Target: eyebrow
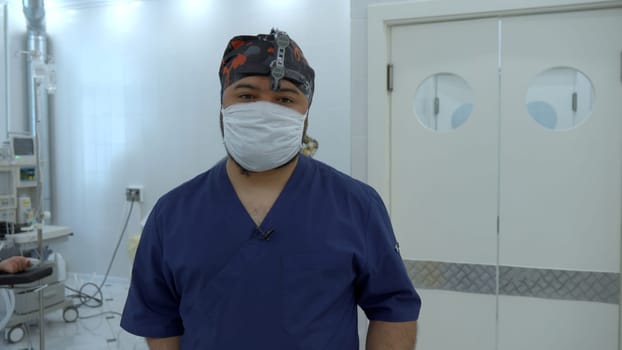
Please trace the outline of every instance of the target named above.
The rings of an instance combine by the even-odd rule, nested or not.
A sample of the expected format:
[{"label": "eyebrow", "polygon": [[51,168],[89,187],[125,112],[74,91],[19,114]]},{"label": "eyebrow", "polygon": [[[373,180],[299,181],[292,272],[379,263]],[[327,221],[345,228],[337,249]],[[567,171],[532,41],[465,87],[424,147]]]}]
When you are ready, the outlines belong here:
[{"label": "eyebrow", "polygon": [[239,84],[234,87],[235,90],[243,89],[260,90],[259,87],[249,84]]},{"label": "eyebrow", "polygon": [[[254,90],[256,91],[261,89],[255,85],[243,83],[241,84],[234,86],[234,90],[247,89]],[[298,90],[294,88],[282,88],[277,91],[278,92],[288,92],[300,95],[302,95],[302,93]]]}]

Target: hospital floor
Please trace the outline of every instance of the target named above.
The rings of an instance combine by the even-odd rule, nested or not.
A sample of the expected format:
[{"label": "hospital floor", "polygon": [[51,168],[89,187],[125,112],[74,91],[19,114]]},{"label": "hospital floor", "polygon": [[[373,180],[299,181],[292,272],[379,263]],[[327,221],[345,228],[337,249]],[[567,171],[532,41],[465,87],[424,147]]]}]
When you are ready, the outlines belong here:
[{"label": "hospital floor", "polygon": [[[72,323],[67,323],[63,320],[61,309],[47,313],[45,319],[45,350],[148,350],[144,339],[132,335],[121,329],[119,312],[121,314],[128,292],[128,282],[123,280],[112,280],[102,287],[102,292],[104,301],[102,306],[95,308],[84,306],[79,308],[79,319]],[[0,349],[13,350],[39,350],[39,330],[38,321],[29,325],[29,330],[22,341],[10,345],[4,338],[4,329],[0,341]],[[70,276],[65,284],[75,289],[79,289],[85,282],[91,282],[86,277]],[[69,290],[66,294],[72,294]]]},{"label": "hospital floor", "polygon": [[[149,350],[143,338],[134,336],[121,329],[119,315],[122,311],[128,294],[129,284],[127,280],[121,279],[111,279],[103,286],[102,291],[104,301],[102,306],[97,308],[90,308],[85,306],[79,307],[79,319],[72,323],[66,323],[63,319],[61,309],[47,313],[45,319],[45,350]],[[28,331],[22,341],[10,345],[4,338],[4,330],[1,329],[0,350],[39,350],[39,332],[38,321],[28,325]],[[64,284],[74,289],[78,289],[88,282],[100,284],[100,282],[86,276],[70,275]],[[85,293],[93,293],[94,289],[84,289]],[[359,318],[364,316],[359,309]],[[366,348],[363,341],[360,348]],[[66,295],[74,293],[67,290]],[[364,332],[365,324],[362,331],[359,327],[359,332]],[[80,302],[76,300],[76,304]]]}]

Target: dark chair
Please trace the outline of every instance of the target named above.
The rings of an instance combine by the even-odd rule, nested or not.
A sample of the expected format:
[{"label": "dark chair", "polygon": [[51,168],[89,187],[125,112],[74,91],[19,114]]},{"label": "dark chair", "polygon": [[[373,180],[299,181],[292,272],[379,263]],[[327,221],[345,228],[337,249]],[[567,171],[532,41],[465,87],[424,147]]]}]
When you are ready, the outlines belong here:
[{"label": "dark chair", "polygon": [[[12,274],[0,272],[0,288],[9,288],[18,287],[22,285],[33,283],[39,281],[53,273],[53,269],[52,265],[42,265],[19,273]],[[39,300],[39,312],[40,334],[40,350],[44,350],[44,305],[42,299],[42,295],[44,286],[38,286]]]}]

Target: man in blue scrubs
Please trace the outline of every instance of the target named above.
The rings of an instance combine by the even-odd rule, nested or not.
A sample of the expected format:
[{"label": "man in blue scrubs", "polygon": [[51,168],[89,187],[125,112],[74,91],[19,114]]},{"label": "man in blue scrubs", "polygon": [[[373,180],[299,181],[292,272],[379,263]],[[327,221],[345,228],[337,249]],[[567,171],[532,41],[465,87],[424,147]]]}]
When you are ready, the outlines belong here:
[{"label": "man in blue scrubs", "polygon": [[357,304],[371,320],[367,336],[367,349],[413,349],[421,302],[406,273],[385,207],[377,193],[370,187],[320,162],[299,154],[314,90],[314,74],[298,45],[283,32],[274,29],[270,34],[234,37],[227,45],[220,70],[222,93],[221,127],[228,156],[206,172],[176,188],[159,199],[149,216],[136,254],[130,289],[120,325],[128,332],[145,337],[151,350],[196,349],[238,350],[263,349],[358,350]]}]

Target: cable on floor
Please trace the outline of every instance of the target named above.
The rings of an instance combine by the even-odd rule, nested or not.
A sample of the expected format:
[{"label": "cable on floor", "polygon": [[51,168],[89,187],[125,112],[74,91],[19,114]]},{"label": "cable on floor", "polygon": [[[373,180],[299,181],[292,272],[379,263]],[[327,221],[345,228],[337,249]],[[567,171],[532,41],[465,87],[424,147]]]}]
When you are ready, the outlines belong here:
[{"label": "cable on floor", "polygon": [[[92,282],[86,282],[77,290],[66,285],[65,288],[77,294],[68,295],[69,297],[78,298],[80,299],[80,303],[76,307],[80,307],[85,306],[91,308],[97,308],[102,306],[104,301],[102,289],[107,279],[121,243],[126,232],[129,221],[130,220],[134,205],[134,201],[131,201],[128,213],[125,219],[125,221],[115,248],[111,258],[106,272],[102,281],[99,286]],[[90,293],[84,292],[89,286],[95,289]],[[81,319],[96,317],[91,315],[84,317],[78,317]],[[101,315],[112,312],[105,312],[97,315]]]}]

